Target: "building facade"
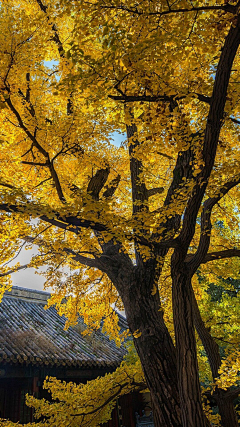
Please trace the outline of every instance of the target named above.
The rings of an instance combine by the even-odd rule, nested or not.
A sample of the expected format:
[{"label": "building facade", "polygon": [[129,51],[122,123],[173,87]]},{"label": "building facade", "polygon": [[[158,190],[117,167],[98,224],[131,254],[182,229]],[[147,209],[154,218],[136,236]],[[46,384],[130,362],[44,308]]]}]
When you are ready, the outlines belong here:
[{"label": "building facade", "polygon": [[[17,287],[13,287],[12,291],[4,296],[0,306],[0,417],[23,423],[34,421],[33,410],[25,405],[25,397],[26,393],[42,398],[49,398],[49,394],[43,388],[43,382],[46,376],[52,376],[61,380],[82,383],[115,370],[122,360],[125,353],[124,348],[119,348],[103,334],[99,330],[90,337],[81,335],[84,325],[81,319],[76,327],[71,327],[65,332],[64,327],[66,319],[59,316],[54,307],[44,309],[50,294],[44,292]],[[107,427],[136,427],[136,413],[141,414],[143,407],[142,394],[134,393],[120,398]],[[126,320],[120,315],[119,320],[121,329],[127,329]]]}]

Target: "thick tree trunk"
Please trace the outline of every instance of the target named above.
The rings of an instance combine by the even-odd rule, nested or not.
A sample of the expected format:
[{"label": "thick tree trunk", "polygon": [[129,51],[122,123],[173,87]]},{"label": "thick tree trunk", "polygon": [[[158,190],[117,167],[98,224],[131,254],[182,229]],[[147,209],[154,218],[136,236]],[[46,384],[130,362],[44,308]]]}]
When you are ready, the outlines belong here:
[{"label": "thick tree trunk", "polygon": [[221,363],[221,359],[219,351],[219,347],[212,337],[210,333],[206,328],[201,316],[197,302],[192,288],[191,286],[192,298],[192,302],[194,317],[194,322],[197,332],[207,354],[208,359],[211,369],[213,379],[218,377],[218,371],[220,367]]},{"label": "thick tree trunk", "polygon": [[198,371],[197,354],[196,348],[192,301],[191,282],[186,266],[182,262],[182,268],[177,262],[177,254],[175,253],[173,265],[172,277],[173,283],[173,310],[177,357],[177,367],[178,383],[183,427],[207,427],[209,424],[203,411]]},{"label": "thick tree trunk", "polygon": [[223,427],[238,427],[239,425],[236,412],[234,406],[232,399],[227,398],[226,393],[223,389],[218,391],[217,401],[220,417],[221,415],[221,423]]},{"label": "thick tree trunk", "polygon": [[139,337],[134,338],[134,343],[141,361],[147,385],[150,391],[153,406],[154,424],[155,427],[182,427],[180,406],[177,385],[176,360],[175,348],[170,335],[163,320],[163,312],[160,311],[160,303],[158,293],[152,295],[152,288],[145,285],[149,278],[144,278],[135,278],[135,283],[132,282],[129,291],[122,296],[129,327],[134,337],[134,332],[138,332]]},{"label": "thick tree trunk", "polygon": [[[207,355],[211,369],[213,380],[219,376],[218,371],[221,365],[221,359],[218,345],[213,338],[210,333],[207,329],[202,319],[196,299],[192,288],[192,294],[194,317],[194,321],[197,332],[201,340]],[[236,413],[233,401],[233,399],[227,398],[227,392],[218,388],[214,396],[217,403],[221,417],[221,421],[222,427],[238,427],[238,422]]]}]

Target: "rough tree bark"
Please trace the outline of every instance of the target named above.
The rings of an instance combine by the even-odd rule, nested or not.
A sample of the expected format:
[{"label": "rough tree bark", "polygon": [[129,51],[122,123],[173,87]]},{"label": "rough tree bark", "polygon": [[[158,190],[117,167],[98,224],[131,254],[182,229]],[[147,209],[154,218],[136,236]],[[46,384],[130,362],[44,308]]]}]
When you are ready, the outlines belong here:
[{"label": "rough tree bark", "polygon": [[[134,266],[127,254],[120,252],[118,246],[108,243],[102,245],[104,255],[98,260],[100,269],[106,272],[116,287],[123,301],[129,328],[134,338],[134,343],[141,362],[147,385],[150,391],[153,406],[154,422],[155,427],[182,427],[180,404],[178,390],[176,364],[176,351],[170,335],[163,318],[163,313],[160,309],[161,305],[158,291],[153,292],[153,286],[155,282],[156,268],[156,259],[148,260],[144,267]],[[108,261],[106,263],[106,253],[108,257]],[[110,255],[112,260],[110,264],[109,260]]]},{"label": "rough tree bark", "polygon": [[198,371],[198,367],[194,325],[191,288],[191,279],[186,265],[181,261],[179,266],[176,251],[172,259],[172,280],[173,310],[175,334],[177,354],[177,371],[181,410],[183,425],[185,427],[205,427],[209,425],[207,420],[203,411],[200,386]]},{"label": "rough tree bark", "polygon": [[[188,200],[183,218],[181,231],[178,238],[179,244],[179,248],[175,249],[172,259],[173,301],[174,324],[177,353],[177,364],[178,380],[183,427],[187,427],[196,425],[203,426],[207,425],[200,402],[200,389],[197,371],[195,338],[194,335],[194,325],[192,304],[191,279],[194,271],[188,273],[187,264],[185,264],[185,260],[189,246],[194,235],[197,217],[206,189],[211,172],[214,164],[220,131],[222,126],[228,86],[233,62],[239,46],[240,40],[240,18],[239,14],[234,21],[225,40],[218,65],[213,90],[202,149],[202,155],[204,163],[202,170],[196,178],[194,188],[191,195]],[[201,237],[196,257],[200,266],[208,250],[209,244],[205,244],[205,239]]]},{"label": "rough tree bark", "polygon": [[[175,349],[170,335],[163,320],[163,312],[160,311],[160,303],[158,293],[152,296],[152,284],[148,277],[152,274],[148,271],[148,274],[135,275],[134,281],[129,284],[129,291],[122,296],[124,303],[127,319],[131,332],[139,331],[139,337],[134,339],[134,343],[142,364],[143,370],[147,384],[151,394],[154,418],[154,425],[157,427],[163,426],[173,427],[182,426],[180,404],[177,384],[176,355]],[[133,300],[134,302],[134,311],[133,308]]]}]

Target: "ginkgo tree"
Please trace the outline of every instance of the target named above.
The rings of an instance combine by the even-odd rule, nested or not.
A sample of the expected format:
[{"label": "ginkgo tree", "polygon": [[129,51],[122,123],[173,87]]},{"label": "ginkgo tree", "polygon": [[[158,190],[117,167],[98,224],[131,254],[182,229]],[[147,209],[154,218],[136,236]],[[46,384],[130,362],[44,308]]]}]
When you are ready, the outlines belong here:
[{"label": "ginkgo tree", "polygon": [[[39,399],[27,394],[26,402],[28,406],[34,408],[34,418],[41,418],[41,421],[37,420],[33,423],[28,423],[28,427],[39,427],[56,426],[63,427],[67,426],[76,427],[80,425],[83,427],[93,427],[100,426],[111,419],[112,410],[116,404],[116,400],[123,395],[138,390],[144,391],[146,386],[140,364],[140,361],[130,344],[128,347],[129,352],[121,364],[113,373],[109,373],[102,377],[89,381],[85,384],[76,384],[69,382],[61,381],[52,377],[47,377],[42,386],[51,393],[52,402],[46,399]],[[0,425],[6,427],[22,426],[22,424],[17,423],[7,420],[0,420]]]},{"label": "ginkgo tree", "polygon": [[[30,266],[48,265],[47,280],[58,291],[52,301],[63,311],[67,308],[61,302],[66,291],[72,295],[67,304],[68,320],[73,323],[79,313],[91,329],[97,327],[105,316],[105,327],[113,336],[117,321],[112,308],[124,306],[128,323],[151,396],[155,427],[205,427],[211,425],[202,404],[196,345],[195,329],[207,357],[214,387],[213,395],[224,427],[237,427],[234,399],[239,393],[235,373],[228,385],[225,374],[235,362],[237,352],[228,357],[222,366],[219,336],[211,333],[201,300],[205,296],[203,282],[197,279],[196,273],[216,272],[217,278],[231,277],[240,254],[239,243],[239,87],[240,1],[217,1],[171,0],[133,2],[129,0],[60,0],[2,0],[1,5],[1,60],[0,64],[1,114],[1,149],[0,204],[2,232],[1,243],[2,277],[5,281],[9,273],[8,264],[25,242],[38,244],[40,253],[32,259]],[[126,142],[119,147],[111,143],[115,132],[126,132]],[[228,347],[236,345],[237,325],[233,329],[233,341]],[[8,282],[3,282],[2,289],[6,288]]]}]

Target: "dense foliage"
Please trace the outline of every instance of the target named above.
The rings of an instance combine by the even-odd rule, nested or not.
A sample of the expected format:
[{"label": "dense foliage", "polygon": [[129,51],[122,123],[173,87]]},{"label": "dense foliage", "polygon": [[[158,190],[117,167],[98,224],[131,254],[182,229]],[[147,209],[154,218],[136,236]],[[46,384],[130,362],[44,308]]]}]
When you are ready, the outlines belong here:
[{"label": "dense foliage", "polygon": [[[91,2],[80,0],[2,0],[0,21],[0,77],[1,103],[0,157],[1,285],[2,294],[10,286],[9,273],[27,266],[8,267],[21,248],[38,244],[39,252],[27,267],[48,266],[45,282],[56,290],[50,302],[74,324],[80,313],[90,331],[99,327],[104,316],[103,330],[120,343],[115,309],[124,308],[152,401],[155,427],[207,427],[212,416],[206,397],[219,409],[213,423],[221,422],[224,427],[236,427],[238,422],[233,402],[238,394],[239,321],[237,315],[239,296],[235,286],[239,270],[239,214],[240,152],[239,148],[240,104],[239,85],[240,1],[201,1],[187,0],[167,1],[95,0]],[[30,404],[38,408],[38,414],[61,413],[63,418],[56,421],[58,425],[78,425],[74,413],[76,406],[89,408],[88,394],[92,387],[103,389],[102,382],[109,383],[108,376],[84,387],[63,384],[51,379],[48,385],[54,397],[65,396],[54,406],[29,398]],[[116,395],[106,388],[104,411],[97,414],[92,426],[107,418]],[[141,370],[132,368],[133,379],[118,392],[127,392],[140,382],[133,375],[142,377]],[[125,384],[124,364],[112,379]],[[119,131],[125,141],[120,144],[113,143]],[[56,425],[55,414],[46,424]]]}]

